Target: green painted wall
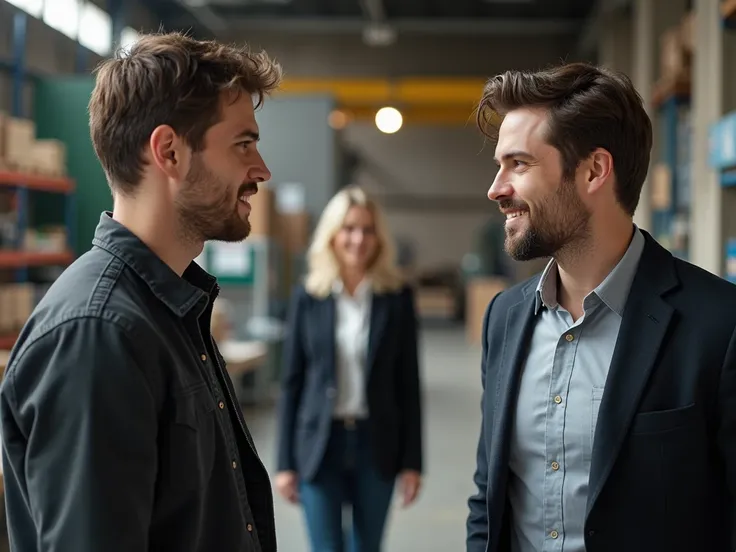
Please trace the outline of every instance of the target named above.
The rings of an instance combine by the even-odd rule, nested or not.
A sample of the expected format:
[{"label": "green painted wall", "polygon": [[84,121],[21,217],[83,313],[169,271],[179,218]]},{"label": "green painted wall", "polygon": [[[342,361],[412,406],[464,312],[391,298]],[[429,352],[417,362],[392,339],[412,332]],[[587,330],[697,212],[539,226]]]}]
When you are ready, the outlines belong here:
[{"label": "green painted wall", "polygon": [[[89,76],[71,76],[38,80],[34,88],[34,115],[38,138],[55,138],[63,141],[67,147],[68,175],[75,180],[77,188],[76,197],[76,223],[74,245],[76,254],[80,254],[88,250],[102,210],[112,210],[112,198],[104,173],[94,152],[89,134],[88,117],[88,102],[94,86],[94,79]],[[39,193],[34,200],[33,216],[35,223],[63,223],[63,203],[61,198]]]}]

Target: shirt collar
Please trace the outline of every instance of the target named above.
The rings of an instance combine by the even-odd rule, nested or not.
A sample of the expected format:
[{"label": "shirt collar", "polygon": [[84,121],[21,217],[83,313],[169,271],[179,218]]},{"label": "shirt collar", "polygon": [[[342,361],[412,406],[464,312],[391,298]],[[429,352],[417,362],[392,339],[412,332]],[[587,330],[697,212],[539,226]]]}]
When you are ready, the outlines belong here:
[{"label": "shirt collar", "polygon": [[218,291],[216,279],[192,261],[181,277],[157,256],[152,250],[127,228],[112,218],[112,213],[106,211],[102,213],[92,241],[93,245],[105,250],[121,260],[137,274],[148,286],[156,297],[179,316],[184,316],[196,305],[214,301]]},{"label": "shirt collar", "polygon": [[[364,278],[356,288],[353,297],[357,300],[365,300],[371,294],[372,288],[371,282],[369,278]],[[338,278],[333,282],[332,291],[334,295],[347,295],[343,281]]]},{"label": "shirt collar", "polygon": [[[600,285],[593,290],[586,299],[592,295],[596,296],[607,305],[609,309],[622,316],[631,285],[645,244],[645,239],[638,227],[634,226],[633,236],[625,254]],[[556,262],[553,258],[545,268],[536,289],[535,313],[538,313],[542,306],[552,309],[558,308],[557,293],[558,267]]]}]

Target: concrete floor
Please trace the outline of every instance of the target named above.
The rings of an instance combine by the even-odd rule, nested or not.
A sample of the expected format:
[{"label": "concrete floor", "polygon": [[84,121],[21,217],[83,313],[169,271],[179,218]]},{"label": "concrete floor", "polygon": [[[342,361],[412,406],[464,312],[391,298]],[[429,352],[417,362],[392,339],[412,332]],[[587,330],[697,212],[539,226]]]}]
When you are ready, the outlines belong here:
[{"label": "concrete floor", "polygon": [[[426,552],[442,552],[464,550],[466,506],[466,500],[473,490],[472,475],[475,465],[475,452],[480,422],[480,349],[466,344],[463,328],[453,329],[425,329],[422,334],[422,363],[425,404],[425,449],[426,471],[423,492],[419,499],[410,509],[404,510],[398,507],[392,511],[385,542],[384,552],[403,552],[415,550]],[[276,496],[276,519],[280,552],[319,552],[308,550],[301,509],[287,503]],[[247,411],[246,416],[260,454],[269,469],[274,465],[275,441],[275,422],[273,411],[269,409],[261,411]]]}]

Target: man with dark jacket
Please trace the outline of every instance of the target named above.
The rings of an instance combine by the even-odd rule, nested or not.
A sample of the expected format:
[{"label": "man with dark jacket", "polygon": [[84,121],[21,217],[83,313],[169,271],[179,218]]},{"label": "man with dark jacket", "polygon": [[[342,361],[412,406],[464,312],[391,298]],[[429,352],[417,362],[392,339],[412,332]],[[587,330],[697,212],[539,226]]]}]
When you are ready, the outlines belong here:
[{"label": "man with dark jacket", "polygon": [[253,111],[280,81],[281,69],[265,55],[172,34],[143,36],[129,52],[102,63],[89,106],[91,137],[114,197],[114,212],[102,214],[91,248],[63,273],[36,308],[12,351],[0,394],[8,528],[13,549],[25,552],[233,551],[272,552],[276,550],[272,495],[268,477],[247,429],[222,357],[210,335],[210,317],[218,289],[215,279],[194,263],[206,240],[241,241],[249,234],[249,198],[270,175],[256,147],[259,132]]},{"label": "man with dark jacket", "polygon": [[482,333],[482,428],[477,451],[476,492],[469,500],[467,552],[732,552],[736,546],[736,286],[673,256],[632,222],[649,164],[653,129],[639,97],[627,76],[585,64],[570,64],[535,73],[511,71],[489,80],[479,110],[481,124],[501,118],[495,154],[499,168],[488,194],[506,216],[506,250],[517,260],[553,257],[542,274],[498,294],[487,308]]}]

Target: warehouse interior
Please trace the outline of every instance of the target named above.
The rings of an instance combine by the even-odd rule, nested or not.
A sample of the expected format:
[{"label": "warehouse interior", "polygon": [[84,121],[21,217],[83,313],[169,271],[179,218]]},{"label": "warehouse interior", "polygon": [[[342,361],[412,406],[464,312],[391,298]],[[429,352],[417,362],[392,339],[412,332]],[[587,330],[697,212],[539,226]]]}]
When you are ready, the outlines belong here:
[{"label": "warehouse interior", "polygon": [[[736,0],[209,0],[0,0],[0,367],[32,310],[59,273],[88,249],[101,211],[112,208],[112,198],[89,138],[87,110],[96,64],[119,48],[129,47],[141,33],[173,30],[264,49],[284,66],[284,84],[256,114],[262,137],[259,148],[273,176],[254,197],[251,238],[240,244],[208,243],[198,262],[220,279],[224,294],[217,333],[232,376],[238,383],[245,415],[266,466],[274,466],[276,401],[289,292],[303,273],[305,254],[316,219],[335,192],[349,184],[361,184],[384,208],[398,248],[401,267],[414,284],[421,327],[421,367],[426,405],[427,479],[420,501],[408,511],[393,510],[388,534],[387,550],[461,550],[479,425],[481,318],[488,303],[498,291],[537,272],[544,264],[514,262],[503,253],[503,219],[486,193],[494,177],[493,147],[476,128],[473,111],[487,78],[508,69],[536,69],[563,61],[586,60],[620,70],[632,77],[654,122],[655,142],[649,175],[635,221],[676,255],[736,283],[736,185],[736,80],[731,75],[736,59]],[[276,498],[276,518],[280,548],[288,552],[307,551],[300,510]]]}]

